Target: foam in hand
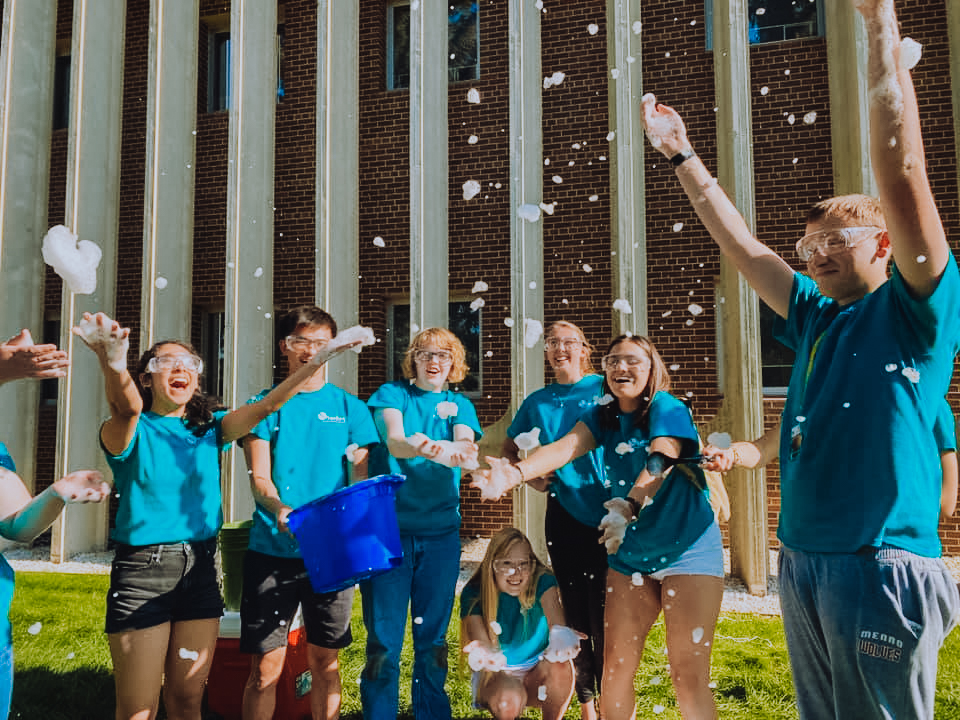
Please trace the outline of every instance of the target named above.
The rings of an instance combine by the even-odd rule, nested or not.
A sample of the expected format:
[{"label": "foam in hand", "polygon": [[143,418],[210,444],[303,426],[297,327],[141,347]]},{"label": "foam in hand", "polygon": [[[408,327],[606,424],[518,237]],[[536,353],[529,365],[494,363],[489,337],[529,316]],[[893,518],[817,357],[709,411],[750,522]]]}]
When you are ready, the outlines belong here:
[{"label": "foam in hand", "polygon": [[568,627],[561,625],[555,625],[550,628],[548,646],[544,653],[544,658],[549,662],[559,663],[571,660],[578,655],[580,648],[580,637],[575,631]]},{"label": "foam in hand", "polygon": [[539,437],[540,433],[540,427],[533,427],[530,431],[518,434],[514,439],[515,443],[520,450],[529,451],[534,449],[540,445]]},{"label": "foam in hand", "polygon": [[75,294],[91,294],[96,290],[97,282],[96,271],[102,256],[101,249],[95,243],[85,240],[79,240],[78,236],[62,225],[56,225],[49,230],[43,239],[42,248],[42,255],[45,263],[51,266],[67,285],[70,291]]},{"label": "foam in hand", "polygon": [[481,498],[485,500],[498,500],[508,490],[514,486],[513,475],[508,470],[511,466],[510,460],[503,458],[486,458],[491,468],[473,474],[473,481],[472,485],[480,490]]},{"label": "foam in hand", "polygon": [[352,348],[353,351],[359,354],[364,346],[369,346],[376,343],[376,338],[372,329],[368,327],[358,325],[346,329],[338,333],[330,342],[327,346],[327,350],[333,350],[360,340],[360,344]]},{"label": "foam in hand", "polygon": [[101,345],[105,348],[108,366],[120,373],[126,368],[127,360],[127,354],[129,347],[129,333],[128,329],[122,329],[119,334],[111,333],[109,328],[101,326],[91,317],[83,317],[73,330],[92,348]]}]

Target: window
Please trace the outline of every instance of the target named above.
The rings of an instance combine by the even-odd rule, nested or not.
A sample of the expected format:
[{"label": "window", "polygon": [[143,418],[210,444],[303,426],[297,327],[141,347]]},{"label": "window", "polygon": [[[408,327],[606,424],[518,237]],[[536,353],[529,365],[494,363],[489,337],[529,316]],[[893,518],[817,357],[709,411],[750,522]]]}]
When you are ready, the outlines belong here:
[{"label": "window", "polygon": [[760,327],[761,361],[762,384],[764,395],[786,395],[787,390],[795,357],[794,351],[790,349],[774,337],[773,328],[776,316],[773,310],[761,300],[760,302],[759,322]]},{"label": "window", "polygon": [[[231,74],[231,40],[229,30],[211,31],[208,46],[208,112],[218,112],[228,110],[230,106]],[[277,103],[281,102],[285,94],[285,87],[282,70],[285,39],[285,26],[281,24],[277,29],[276,63],[277,71]]]},{"label": "window", "polygon": [[[55,313],[46,312],[43,322],[43,337],[41,341],[44,344],[49,344],[60,345],[60,319],[59,312]],[[56,406],[58,400],[59,380],[55,378],[47,379],[41,381],[40,395],[41,404],[44,405]]]},{"label": "window", "polygon": [[225,331],[225,315],[223,311],[209,311],[202,314],[201,345],[200,351],[204,365],[203,372],[203,390],[206,394],[223,398]]},{"label": "window", "polygon": [[53,110],[53,119],[52,130],[67,128],[69,124],[70,102],[70,79],[71,59],[70,55],[58,55],[55,62]]},{"label": "window", "polygon": [[[749,0],[748,13],[748,32],[750,44],[764,44],[813,37],[821,37],[824,33],[823,0]],[[713,0],[705,0],[705,14],[707,50],[712,49]]]},{"label": "window", "polygon": [[[474,311],[470,309],[470,301],[451,301],[449,305],[448,327],[464,345],[469,373],[461,383],[455,385],[451,388],[472,397],[479,397],[481,393],[482,381],[481,344],[480,339],[481,323],[480,310]],[[388,355],[387,380],[403,379],[402,364],[403,358],[409,344],[410,332],[410,306],[408,301],[392,303],[388,308],[388,319],[387,349]]]},{"label": "window", "polygon": [[[448,78],[450,82],[479,79],[479,41],[478,2],[470,0],[455,0],[449,4],[448,17]],[[409,64],[410,52],[410,1],[390,3],[387,8],[387,88],[391,90],[409,88],[410,80]]]}]

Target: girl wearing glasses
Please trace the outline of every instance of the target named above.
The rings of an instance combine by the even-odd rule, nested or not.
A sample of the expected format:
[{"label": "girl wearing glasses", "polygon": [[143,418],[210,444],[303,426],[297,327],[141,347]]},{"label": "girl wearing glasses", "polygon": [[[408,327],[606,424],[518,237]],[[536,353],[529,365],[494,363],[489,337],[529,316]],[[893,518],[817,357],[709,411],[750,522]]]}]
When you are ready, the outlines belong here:
[{"label": "girl wearing glasses", "polygon": [[574,676],[570,661],[580,650],[581,634],[566,627],[556,580],[535,554],[528,539],[517,528],[504,528],[492,538],[480,566],[462,591],[460,609],[464,647],[473,675],[474,703],[476,707],[489,709],[495,718],[518,718],[525,707],[541,707],[544,720],[558,720],[562,718],[572,696]]},{"label": "girl wearing glasses", "polygon": [[117,718],[155,718],[161,689],[168,717],[200,719],[203,692],[211,663],[223,608],[214,561],[217,534],[221,525],[220,453],[233,441],[246,435],[258,422],[276,410],[318,372],[326,360],[351,345],[326,348],[259,401],[228,412],[198,388],[203,363],[189,344],[173,340],[156,343],[142,356],[133,375],[126,369],[129,331],[102,313],[84,313],[82,322],[73,329],[99,358],[111,415],[100,428],[100,442],[113,475],[119,505],[113,535],[116,544],[107,603],[106,626],[115,673]]},{"label": "girl wearing glasses", "polygon": [[361,583],[363,618],[367,631],[366,664],[359,683],[365,720],[397,720],[398,710],[400,659],[408,610],[413,618],[414,668],[412,678],[413,715],[419,720],[451,718],[450,702],[444,687],[447,669],[446,633],[453,607],[460,556],[460,467],[476,468],[478,450],[474,440],[482,434],[473,404],[463,395],[445,388],[448,382],[462,382],[468,371],[463,344],[448,329],[430,328],[419,332],[412,340],[401,363],[405,379],[384,384],[368,400],[382,443],[371,455],[370,464],[373,473],[403,474],[407,479],[397,490],[396,509],[403,550],[402,566]]},{"label": "girl wearing glasses", "polygon": [[[544,531],[565,614],[570,627],[586,636],[574,662],[576,677],[575,687],[583,720],[596,720],[595,700],[601,685],[603,649],[603,617],[606,592],[607,555],[599,540],[598,526],[604,514],[603,502],[611,497],[603,482],[603,461],[599,450],[593,450],[541,478],[530,478],[531,485],[548,493]],[[545,445],[559,439],[572,430],[583,413],[595,406],[604,393],[602,376],[595,373],[591,360],[593,349],[578,326],[559,320],[550,326],[545,341],[546,358],[554,374],[555,382],[532,393],[525,399],[508,429],[502,450],[504,456],[514,462],[519,460],[518,437],[539,427],[539,442]]]},{"label": "girl wearing glasses", "polygon": [[634,678],[649,630],[663,610],[671,674],[681,714],[685,717],[717,717],[709,685],[710,653],[723,590],[723,565],[721,535],[705,491],[702,469],[696,464],[673,465],[676,459],[697,454],[698,435],[686,405],[668,393],[670,381],[667,369],[652,343],[642,336],[620,336],[612,342],[603,360],[604,390],[613,400],[588,411],[568,434],[517,463],[488,457],[492,469],[474,473],[474,482],[485,498],[496,497],[528,478],[539,477],[598,447],[602,448],[611,498],[603,505],[608,511],[601,521],[602,541],[610,552],[605,613],[606,624],[601,709],[605,720],[633,718],[635,706]]}]

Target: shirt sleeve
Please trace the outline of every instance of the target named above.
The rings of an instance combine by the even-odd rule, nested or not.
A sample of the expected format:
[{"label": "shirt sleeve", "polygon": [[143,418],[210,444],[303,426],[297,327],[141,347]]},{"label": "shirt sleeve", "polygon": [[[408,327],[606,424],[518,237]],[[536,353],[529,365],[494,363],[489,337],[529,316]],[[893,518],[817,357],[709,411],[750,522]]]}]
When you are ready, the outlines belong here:
[{"label": "shirt sleeve", "polygon": [[787,319],[776,315],[773,327],[774,337],[792,350],[797,351],[800,346],[804,332],[806,323],[813,313],[824,304],[828,304],[834,302],[821,295],[814,281],[801,273],[795,273],[789,306]]},{"label": "shirt sleeve", "polygon": [[370,411],[367,405],[354,396],[348,394],[347,404],[349,423],[349,441],[361,447],[367,447],[379,443],[379,436]]},{"label": "shirt sleeve", "polygon": [[[660,391],[654,397],[650,409],[650,427],[649,436],[651,440],[658,437],[670,437],[692,442],[694,452],[698,446],[699,436],[693,421],[688,407],[678,399],[666,392]],[[689,446],[682,454],[688,454]]]},{"label": "shirt sleeve", "polygon": [[16,468],[15,463],[6,446],[0,441],[0,466],[12,472],[16,472]]},{"label": "shirt sleeve", "polygon": [[940,407],[935,423],[934,430],[934,436],[937,444],[938,450],[941,454],[957,450],[956,435],[956,422],[952,409],[945,399]]},{"label": "shirt sleeve", "polygon": [[521,433],[530,431],[532,428],[532,424],[530,416],[530,410],[532,403],[532,394],[524,400],[507,430],[506,433],[509,438],[514,438]]},{"label": "shirt sleeve", "polygon": [[458,407],[458,412],[454,425],[463,425],[468,427],[474,431],[475,439],[481,438],[483,434],[475,409],[471,401],[465,396],[459,393],[454,393],[454,401]]},{"label": "shirt sleeve", "polygon": [[[270,441],[272,437],[272,433],[277,423],[277,413],[271,413],[251,429],[249,434],[254,436],[261,440]],[[269,391],[265,390],[247,400],[247,404],[253,404],[263,399]]]},{"label": "shirt sleeve", "polygon": [[405,394],[401,386],[394,382],[382,384],[370,398],[367,403],[371,410],[387,408],[393,408],[403,411],[406,404],[406,399]]}]

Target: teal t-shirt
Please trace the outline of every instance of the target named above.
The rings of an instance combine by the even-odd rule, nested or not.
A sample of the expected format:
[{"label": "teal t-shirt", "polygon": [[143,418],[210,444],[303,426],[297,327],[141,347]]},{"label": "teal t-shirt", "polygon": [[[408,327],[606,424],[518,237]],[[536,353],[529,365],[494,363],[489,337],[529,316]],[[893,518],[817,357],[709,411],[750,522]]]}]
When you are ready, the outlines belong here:
[{"label": "teal t-shirt", "polygon": [[[288,506],[296,508],[346,487],[349,479],[349,469],[345,451],[350,444],[366,448],[378,442],[378,435],[368,407],[355,396],[327,382],[317,391],[298,393],[252,429],[251,434],[270,443],[272,479],[282,501]],[[257,504],[253,516],[254,524],[250,532],[249,548],[268,555],[290,558],[301,557],[297,542],[291,535],[278,530],[275,515]],[[269,388],[250,400],[255,403],[269,393]]]},{"label": "teal t-shirt", "polygon": [[783,414],[780,444],[781,508],[778,536],[787,548],[810,552],[854,552],[866,546],[891,545],[923,556],[936,557],[942,552],[937,530],[942,475],[934,432],[935,421],[949,386],[960,337],[960,274],[952,255],[934,293],[924,300],[913,299],[895,267],[889,280],[859,301],[843,306],[821,295],[812,279],[796,274],[787,319],[779,319],[775,327],[781,340],[797,352]]},{"label": "teal t-shirt", "polygon": [[221,424],[225,411],[218,411],[201,436],[187,428],[182,418],[161,416],[146,410],[139,417],[134,436],[128,447],[118,455],[112,455],[103,447],[106,459],[114,475],[114,488],[119,497],[119,505],[112,537],[115,541],[133,546],[206,540],[216,536],[224,519],[221,506],[220,459],[223,446]]},{"label": "teal t-shirt", "polygon": [[[586,376],[576,383],[567,385],[554,383],[532,393],[525,399],[506,432],[511,439],[538,426],[541,430],[539,438],[541,446],[556,441],[571,431],[584,413],[594,407],[602,392],[603,377],[595,374]],[[559,468],[549,490],[568,513],[585,525],[596,527],[606,512],[602,504],[611,497],[604,483],[602,451],[598,448]]]},{"label": "teal t-shirt", "polygon": [[[708,498],[705,479],[699,465],[686,465],[696,474],[700,489],[676,465],[665,477],[651,504],[642,509],[637,520],[629,525],[622,545],[616,554],[609,557],[610,567],[623,574],[641,573],[648,574],[661,570],[671,564],[698,539],[715,520]],[[600,407],[594,408],[581,418],[603,450],[607,481],[613,497],[625,497],[646,465],[650,441],[659,437],[670,437],[684,440],[688,450],[696,452],[699,438],[688,408],[678,398],[659,390],[650,403],[648,428],[635,426],[633,414],[619,414],[616,428],[603,428],[600,423]]]},{"label": "teal t-shirt", "polygon": [[[551,573],[545,572],[538,581],[534,602],[530,609],[524,611],[518,598],[503,592],[499,593],[497,609],[497,622],[502,630],[498,638],[501,650],[505,655],[508,667],[527,666],[535,662],[546,649],[549,642],[549,625],[544,613],[541,600],[543,595],[549,588],[557,586],[557,581]],[[479,582],[471,581],[464,588],[461,594],[460,607],[461,619],[471,615],[482,615],[482,606],[479,600],[480,589]]]},{"label": "teal t-shirt", "polygon": [[[407,480],[397,488],[396,507],[400,534],[417,535],[441,535],[460,527],[460,494],[459,487],[461,472],[460,468],[449,468],[422,457],[399,459],[394,457],[387,451],[386,427],[378,419],[377,424],[382,443],[371,455],[371,474],[403,474]],[[368,399],[368,406],[375,412],[387,408],[397,409],[403,414],[404,432],[407,437],[419,432],[434,440],[454,440],[453,429],[455,425],[464,425],[473,430],[476,440],[483,436],[473,404],[464,395],[448,390],[437,392],[426,392],[407,380],[385,383]],[[441,418],[437,408],[441,402],[456,403],[457,414]]]},{"label": "teal t-shirt", "polygon": [[[0,643],[8,647],[12,644],[12,630],[9,618],[9,611],[14,593],[15,581],[14,572],[4,556],[0,555]],[[16,472],[16,467],[13,459],[4,443],[0,442],[0,466],[12,472]]]}]

